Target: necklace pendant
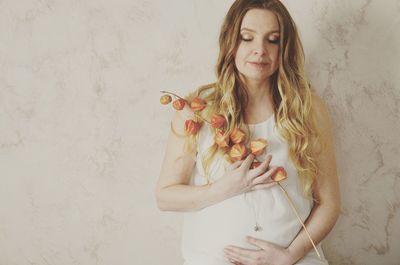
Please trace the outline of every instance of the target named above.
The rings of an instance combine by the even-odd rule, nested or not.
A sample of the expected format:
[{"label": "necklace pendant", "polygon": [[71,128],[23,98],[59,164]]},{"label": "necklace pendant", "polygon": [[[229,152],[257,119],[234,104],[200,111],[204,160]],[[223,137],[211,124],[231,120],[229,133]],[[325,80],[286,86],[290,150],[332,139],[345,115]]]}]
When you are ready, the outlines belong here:
[{"label": "necklace pendant", "polygon": [[254,231],[259,232],[257,231],[262,231],[262,227],[257,224],[254,226]]}]

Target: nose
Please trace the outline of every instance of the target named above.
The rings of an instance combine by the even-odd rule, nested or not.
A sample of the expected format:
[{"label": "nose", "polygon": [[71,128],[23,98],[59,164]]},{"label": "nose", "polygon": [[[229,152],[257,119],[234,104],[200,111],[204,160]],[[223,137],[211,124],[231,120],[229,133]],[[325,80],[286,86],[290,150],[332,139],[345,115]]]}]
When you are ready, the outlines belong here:
[{"label": "nose", "polygon": [[257,55],[263,55],[267,54],[267,50],[265,46],[265,43],[261,42],[263,41],[259,41],[257,42],[256,42],[254,47],[253,50],[254,54]]}]

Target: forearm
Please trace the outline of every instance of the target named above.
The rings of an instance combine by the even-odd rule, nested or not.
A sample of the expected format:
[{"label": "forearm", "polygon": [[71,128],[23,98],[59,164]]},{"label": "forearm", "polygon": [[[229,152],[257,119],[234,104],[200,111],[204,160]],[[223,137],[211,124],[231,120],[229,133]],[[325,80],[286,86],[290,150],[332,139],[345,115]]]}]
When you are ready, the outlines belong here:
[{"label": "forearm", "polygon": [[[316,246],[327,236],[334,226],[339,216],[340,210],[338,207],[326,205],[315,205],[310,214],[305,223],[304,223],[313,241]],[[293,264],[305,256],[313,247],[303,227],[296,237],[292,242],[288,248],[290,253],[293,258]]]},{"label": "forearm", "polygon": [[199,186],[179,184],[163,188],[157,191],[157,201],[159,209],[165,211],[188,211],[199,210],[206,207],[214,204],[226,199],[226,195],[218,189],[214,182],[213,184]]}]

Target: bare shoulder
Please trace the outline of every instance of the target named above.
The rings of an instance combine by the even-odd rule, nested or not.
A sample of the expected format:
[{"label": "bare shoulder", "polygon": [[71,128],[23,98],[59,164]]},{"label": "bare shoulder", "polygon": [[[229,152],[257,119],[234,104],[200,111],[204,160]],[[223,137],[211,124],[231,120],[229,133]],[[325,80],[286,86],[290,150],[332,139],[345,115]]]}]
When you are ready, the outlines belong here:
[{"label": "bare shoulder", "polygon": [[322,98],[317,95],[313,94],[312,97],[312,107],[316,120],[318,129],[322,131],[322,133],[327,133],[332,130],[332,120],[329,108],[326,103]]},{"label": "bare shoulder", "polygon": [[325,101],[319,96],[315,94],[313,94],[312,97],[312,103],[313,109],[319,122],[320,122],[323,120],[330,119],[330,116],[329,109]]},{"label": "bare shoulder", "polygon": [[176,110],[172,119],[172,125],[175,130],[181,134],[185,133],[184,132],[184,125],[186,120],[194,119],[195,118],[195,114],[187,104],[185,104],[184,108],[181,110],[177,111]]},{"label": "bare shoulder", "polygon": [[312,98],[312,110],[315,118],[316,126],[319,136],[319,143],[315,147],[315,152],[320,153],[324,149],[328,148],[328,149],[333,147],[333,131],[332,118],[330,113],[329,108],[324,100],[319,96],[313,93]]},{"label": "bare shoulder", "polygon": [[157,190],[173,185],[180,184],[188,184],[188,183],[196,162],[194,158],[195,153],[191,152],[191,153],[186,152],[185,148],[187,137],[184,129],[186,120],[194,118],[194,113],[186,103],[182,110],[176,110],[172,118],[170,131],[162,164],[160,174],[157,185]]}]

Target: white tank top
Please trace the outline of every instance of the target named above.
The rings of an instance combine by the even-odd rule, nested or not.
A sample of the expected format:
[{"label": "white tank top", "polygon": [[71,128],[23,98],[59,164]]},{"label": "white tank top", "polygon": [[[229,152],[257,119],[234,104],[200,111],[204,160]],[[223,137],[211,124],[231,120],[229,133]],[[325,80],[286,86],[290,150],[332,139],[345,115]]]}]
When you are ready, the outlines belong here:
[{"label": "white tank top", "polygon": [[[200,210],[185,212],[184,217],[181,246],[182,253],[184,260],[184,265],[227,265],[231,264],[224,256],[223,250],[228,244],[250,249],[258,249],[245,241],[247,235],[275,243],[283,247],[288,247],[302,227],[285,196],[279,186],[275,186],[265,189],[253,191],[241,194]],[[265,121],[257,124],[249,124],[251,134],[249,139],[263,138],[268,141],[267,150],[263,156],[259,156],[260,161],[264,160],[267,154],[272,154],[271,165],[284,167],[288,175],[287,179],[281,182],[295,206],[303,222],[307,219],[313,206],[313,202],[302,198],[297,173],[288,156],[288,144],[279,134],[275,126],[274,115]],[[206,185],[206,180],[201,160],[202,156],[213,143],[213,136],[210,128],[205,122],[199,133],[196,161],[196,166],[191,177],[191,185]],[[223,175],[228,164],[222,156],[217,154],[210,167],[210,177],[212,182]],[[314,249],[296,264],[313,265],[324,265],[328,264],[324,257],[320,242],[317,247],[323,260],[319,259]],[[259,231],[254,231],[256,221],[263,229]]]}]

